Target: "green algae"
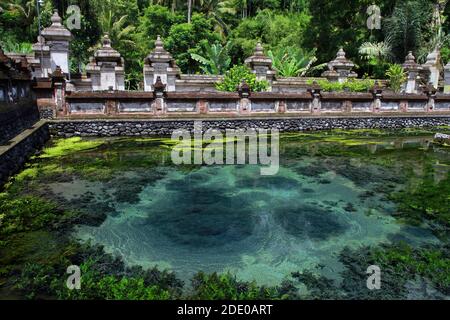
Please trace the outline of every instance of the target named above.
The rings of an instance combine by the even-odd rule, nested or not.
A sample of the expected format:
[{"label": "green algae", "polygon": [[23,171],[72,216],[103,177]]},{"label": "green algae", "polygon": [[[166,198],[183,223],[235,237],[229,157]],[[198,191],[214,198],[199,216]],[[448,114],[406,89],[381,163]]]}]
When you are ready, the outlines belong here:
[{"label": "green algae", "polygon": [[44,148],[42,154],[38,157],[42,158],[46,158],[61,157],[80,152],[88,150],[97,148],[105,142],[100,139],[92,139],[86,140],[79,137],[71,137],[73,138],[61,139],[57,139],[54,146]]},{"label": "green algae", "polygon": [[[12,180],[7,189],[9,195],[1,197],[0,224],[1,245],[0,255],[6,258],[0,260],[0,281],[31,263],[21,277],[23,291],[28,292],[27,284],[34,283],[31,289],[39,293],[43,287],[50,288],[44,295],[64,299],[112,298],[151,299],[181,297],[174,289],[147,282],[135,274],[129,274],[128,278],[111,272],[106,274],[93,274],[89,292],[84,295],[76,296],[62,290],[64,267],[77,256],[78,262],[90,265],[84,253],[85,248],[81,249],[67,238],[63,240],[50,234],[55,230],[61,230],[86,219],[79,213],[61,210],[61,202],[47,190],[40,190],[42,183],[50,181],[71,181],[75,178],[121,185],[124,192],[117,191],[116,196],[122,201],[132,203],[138,200],[126,194],[127,189],[134,194],[142,193],[142,186],[157,181],[166,175],[165,171],[174,168],[170,160],[170,150],[174,144],[167,138],[121,139],[96,139],[95,143],[87,139],[57,139],[54,151],[44,153],[49,155],[34,159],[30,165]],[[448,169],[437,182],[435,165],[437,158],[441,167],[449,167],[450,161],[446,156],[430,149],[418,148],[416,144],[399,148],[392,145],[399,137],[418,136],[432,132],[426,130],[404,131],[398,136],[377,131],[341,132],[342,137],[329,132],[281,135],[282,146],[281,151],[282,163],[312,155],[318,159],[315,165],[298,169],[300,174],[314,178],[331,170],[345,176],[357,186],[370,179],[377,187],[375,192],[394,201],[398,208],[392,214],[407,224],[426,225],[446,241],[448,234],[450,198]],[[394,278],[408,271],[408,278],[403,280],[402,285],[417,275],[431,280],[443,293],[447,289],[438,283],[448,284],[448,260],[440,248],[414,249],[410,252],[399,251],[394,247],[384,247],[374,251],[353,251],[352,257],[359,256],[381,264],[386,275]],[[194,296],[210,299],[220,296],[235,297],[233,289],[242,283],[230,276],[198,276]],[[300,283],[308,283],[311,287],[310,293],[301,298],[328,297],[349,298],[367,297],[361,291],[353,292],[354,288],[340,288],[331,286],[332,281],[321,276],[315,278],[307,273],[294,279]],[[357,167],[370,165],[392,169],[405,178],[404,187],[400,190],[389,188],[385,179],[374,172],[358,172]],[[286,295],[287,287],[282,290],[270,289],[267,298],[283,297],[298,298],[294,290]],[[287,211],[280,211],[278,218],[282,223],[288,223],[291,214]],[[48,266],[59,282],[50,283],[45,276]],[[272,183],[268,180],[252,183],[255,188],[271,187]],[[302,224],[301,219],[297,225],[286,224],[288,231],[298,233]],[[144,178],[139,181],[136,176],[126,177],[127,172],[137,169]],[[246,297],[250,298],[262,290],[255,283]],[[181,172],[195,172],[200,166],[182,166]],[[144,172],[155,170],[159,167],[165,167],[152,177],[145,177]],[[50,199],[44,202],[24,197],[28,194]],[[405,298],[406,292],[402,289],[391,296]],[[335,160],[347,158],[357,159],[359,164]],[[87,207],[87,212],[99,207],[95,201]],[[285,181],[288,188],[297,188],[291,182]],[[100,284],[109,292],[94,289]],[[376,153],[371,152],[370,145],[377,145]],[[391,269],[391,264],[401,265],[401,269]],[[64,256],[64,262],[58,261],[58,254]],[[117,295],[107,293],[117,289]],[[44,244],[39,251],[40,240]],[[80,261],[78,255],[85,256]],[[28,297],[38,297],[33,293]],[[393,176],[393,183],[398,183]],[[353,274],[344,276],[357,277]]]}]

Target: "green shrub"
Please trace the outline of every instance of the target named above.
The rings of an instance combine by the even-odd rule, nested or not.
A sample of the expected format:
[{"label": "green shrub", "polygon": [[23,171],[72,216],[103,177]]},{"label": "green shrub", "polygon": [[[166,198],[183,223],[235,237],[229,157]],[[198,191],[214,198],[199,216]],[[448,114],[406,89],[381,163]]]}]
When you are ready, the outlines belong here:
[{"label": "green shrub", "polygon": [[144,279],[140,277],[122,277],[114,275],[106,275],[99,272],[94,266],[94,261],[90,259],[80,265],[81,277],[81,290],[69,290],[66,285],[66,278],[53,280],[51,286],[59,299],[69,299],[77,300],[94,299],[117,300],[165,300],[170,298],[170,293],[156,285],[146,285]]},{"label": "green shrub", "polygon": [[59,210],[55,204],[32,196],[18,197],[14,197],[4,193],[0,195],[0,235],[5,236],[13,233],[34,230],[51,227],[55,223],[62,218],[71,215],[68,213],[65,215]]},{"label": "green shrub", "polygon": [[[375,80],[367,79],[358,80],[350,79],[343,83],[335,82],[330,81],[325,79],[317,80],[317,84],[321,87],[322,91],[329,92],[338,92],[342,91],[357,92],[366,92],[374,88]],[[313,80],[309,80],[307,83],[310,85],[313,84]]]},{"label": "green shrub", "polygon": [[223,81],[216,83],[216,88],[221,91],[235,92],[240,84],[244,81],[249,85],[251,91],[259,92],[260,91],[266,91],[269,85],[267,81],[258,81],[255,74],[251,72],[249,68],[243,65],[236,65],[225,73]]},{"label": "green shrub", "polygon": [[258,287],[255,282],[238,282],[235,277],[228,273],[219,275],[217,273],[207,274],[200,272],[192,278],[193,293],[191,298],[203,300],[244,300],[267,299],[275,299],[278,295],[274,288]]},{"label": "green shrub", "polygon": [[447,294],[450,292],[450,268],[449,247],[445,246],[441,248],[424,248],[416,249],[405,243],[399,243],[399,244],[381,249],[377,249],[372,253],[372,257],[377,264],[384,270],[390,270],[403,277],[410,277],[419,275],[428,279],[440,290]]},{"label": "green shrub", "polygon": [[386,75],[389,81],[389,87],[395,92],[400,92],[402,84],[407,80],[406,72],[404,70],[402,66],[397,64],[392,64],[394,65],[391,65],[386,73]]}]

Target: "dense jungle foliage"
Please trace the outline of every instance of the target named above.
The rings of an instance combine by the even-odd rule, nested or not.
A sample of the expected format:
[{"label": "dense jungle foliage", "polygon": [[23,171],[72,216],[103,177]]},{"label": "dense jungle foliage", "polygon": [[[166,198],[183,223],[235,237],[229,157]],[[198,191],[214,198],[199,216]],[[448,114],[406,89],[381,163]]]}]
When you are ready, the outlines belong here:
[{"label": "dense jungle foliage", "polygon": [[[254,0],[250,1],[232,0],[172,1],[148,0],[43,0],[40,10],[43,27],[49,26],[51,13],[55,8],[66,21],[72,13],[66,9],[71,5],[78,5],[81,10],[81,29],[72,31],[74,38],[71,44],[71,72],[82,72],[98,44],[103,33],[109,33],[114,47],[122,54],[126,63],[126,84],[128,89],[137,89],[142,79],[143,58],[152,50],[157,34],[162,35],[166,49],[171,52],[184,73],[199,73],[222,74],[234,65],[243,63],[246,57],[251,55],[257,42],[261,41],[267,53],[272,57],[276,69],[281,76],[295,76],[318,75],[335,56],[338,49],[342,46],[347,53],[347,57],[356,63],[359,77],[384,78],[391,64],[402,63],[409,50],[423,63],[428,53],[437,46],[441,48],[442,58],[444,65],[450,57],[450,49],[448,40],[449,22],[446,18],[450,7],[442,0],[377,0],[332,1],[322,0]],[[38,25],[36,0],[1,0],[0,5],[0,45],[7,51],[30,52],[38,34]],[[380,7],[381,29],[369,29],[366,22],[377,13],[367,9],[374,4]]]}]

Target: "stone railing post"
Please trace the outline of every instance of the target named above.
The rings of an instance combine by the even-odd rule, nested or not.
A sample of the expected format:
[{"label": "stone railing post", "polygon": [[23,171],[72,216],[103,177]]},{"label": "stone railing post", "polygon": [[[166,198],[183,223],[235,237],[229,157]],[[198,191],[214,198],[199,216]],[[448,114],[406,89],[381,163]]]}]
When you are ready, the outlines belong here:
[{"label": "stone railing post", "polygon": [[286,111],[286,100],[279,100],[278,103],[278,107],[277,112],[280,113],[285,113]]},{"label": "stone railing post", "polygon": [[202,99],[197,101],[197,109],[199,114],[207,114],[208,112],[208,104],[207,100],[202,100]]},{"label": "stone railing post", "polygon": [[276,74],[276,71],[272,70],[272,60],[264,54],[262,45],[258,42],[255,49],[254,54],[246,59],[245,63],[252,71],[256,76],[257,81],[262,81],[264,80],[268,82],[269,86],[268,91],[272,91],[272,84]]},{"label": "stone railing post", "polygon": [[86,72],[90,75],[92,83],[92,91],[103,91],[107,90],[111,87],[115,90],[125,90],[124,79],[124,60],[119,53],[111,47],[111,42],[108,35],[105,34],[102,40],[102,47],[98,49],[90,59],[90,61],[86,68]]},{"label": "stone railing post", "polygon": [[450,61],[445,65],[444,70],[444,93],[446,94],[450,94]]},{"label": "stone railing post", "polygon": [[[46,28],[42,31],[42,35],[45,39],[45,43],[49,49],[51,69],[53,73],[58,65],[64,74],[68,75],[70,71],[69,70],[69,44],[72,37],[71,32],[62,25],[62,20],[56,9],[51,18],[52,23],[50,27]],[[39,58],[39,52],[37,52]]]},{"label": "stone railing post", "polygon": [[415,62],[415,58],[412,53],[411,50],[406,57],[405,59],[405,63],[403,65],[404,70],[407,72],[408,76],[406,85],[405,90],[406,93],[417,93],[417,75],[418,77],[420,71],[424,68]]},{"label": "stone railing post", "polygon": [[320,113],[321,111],[321,89],[319,85],[315,82],[308,89],[308,90],[311,94],[313,98],[311,106],[311,112],[314,113]]},{"label": "stone railing post", "polygon": [[53,97],[55,105],[55,109],[52,116],[64,115],[62,116],[68,115],[68,109],[65,102],[65,85],[66,83],[64,74],[59,66],[57,66],[54,72],[50,76],[52,80]]},{"label": "stone railing post", "polygon": [[237,89],[240,97],[239,108],[239,114],[243,114],[246,115],[251,113],[251,102],[249,98],[251,93],[250,91],[250,87],[248,85],[244,80],[238,87]]},{"label": "stone railing post", "polygon": [[346,81],[350,78],[356,78],[357,74],[351,70],[355,67],[354,63],[346,58],[346,54],[342,47],[337,53],[336,58],[332,61],[328,63],[328,70],[322,73],[322,77],[326,77],[330,81],[342,83]]},{"label": "stone railing post", "polygon": [[165,50],[160,35],[155,42],[155,49],[145,58],[144,69],[144,91],[151,91],[153,84],[155,84],[157,78],[159,77],[161,82],[166,85],[166,89],[168,92],[172,92],[176,90],[176,80],[180,74],[180,70],[170,53]]},{"label": "stone railing post", "polygon": [[156,81],[152,87],[154,96],[154,103],[152,104],[152,108],[155,115],[158,115],[165,114],[165,100],[166,84],[164,84],[161,80],[160,76],[156,77]]},{"label": "stone railing post", "polygon": [[423,69],[424,70],[425,70],[428,77],[427,82],[427,83],[432,85],[433,87],[437,89],[439,84],[440,72],[441,68],[440,59],[440,52],[438,48],[437,48],[427,56],[427,58],[426,63],[422,65]]},{"label": "stone railing post", "polygon": [[437,90],[431,83],[429,85],[424,88],[424,92],[428,97],[428,102],[426,105],[426,112],[430,112],[434,111],[435,107],[435,102]]},{"label": "stone railing post", "polygon": [[376,84],[375,84],[372,90],[373,98],[374,100],[372,106],[372,112],[374,113],[378,113],[381,111],[382,101],[381,103],[382,97],[382,88],[378,83]]}]

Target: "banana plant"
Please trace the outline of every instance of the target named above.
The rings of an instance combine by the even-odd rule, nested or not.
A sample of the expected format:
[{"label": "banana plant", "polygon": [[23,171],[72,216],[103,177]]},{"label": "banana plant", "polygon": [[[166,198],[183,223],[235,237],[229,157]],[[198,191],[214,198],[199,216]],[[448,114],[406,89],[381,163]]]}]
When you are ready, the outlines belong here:
[{"label": "banana plant", "polygon": [[272,51],[273,50],[268,51],[268,55],[272,60],[273,66],[280,76],[289,77],[305,76],[307,74],[313,71],[323,69],[327,64],[322,64],[315,66],[312,65],[317,62],[317,58],[314,56],[314,52],[306,53],[293,47],[289,47],[287,48],[280,48],[276,50]]},{"label": "banana plant", "polygon": [[219,43],[210,44],[207,42],[203,42],[201,46],[203,53],[202,55],[195,53],[191,53],[191,58],[196,61],[200,63],[200,67],[203,73],[216,75],[223,74],[229,69],[231,63],[231,59],[229,55],[229,49],[230,45],[229,41],[225,46]]}]

